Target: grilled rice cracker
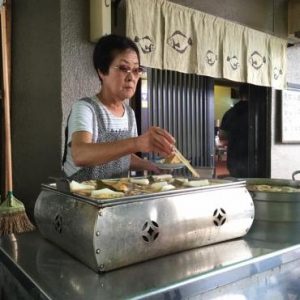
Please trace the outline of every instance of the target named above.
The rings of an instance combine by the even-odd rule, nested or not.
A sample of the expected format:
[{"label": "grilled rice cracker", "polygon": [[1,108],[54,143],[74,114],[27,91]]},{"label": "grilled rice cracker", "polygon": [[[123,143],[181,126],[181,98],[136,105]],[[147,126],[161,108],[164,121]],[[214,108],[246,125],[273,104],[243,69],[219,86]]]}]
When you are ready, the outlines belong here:
[{"label": "grilled rice cracker", "polygon": [[77,182],[73,180],[70,183],[70,188],[71,192],[86,191],[95,190],[95,186],[93,185],[86,184]]},{"label": "grilled rice cracker", "polygon": [[103,188],[105,189],[95,190],[91,192],[91,197],[99,199],[104,199],[117,198],[124,197],[125,195],[125,193],[121,192],[117,192],[112,190],[108,188]]},{"label": "grilled rice cracker", "polygon": [[167,164],[176,164],[181,163],[181,162],[176,155],[173,154],[169,156],[164,159],[164,163]]}]

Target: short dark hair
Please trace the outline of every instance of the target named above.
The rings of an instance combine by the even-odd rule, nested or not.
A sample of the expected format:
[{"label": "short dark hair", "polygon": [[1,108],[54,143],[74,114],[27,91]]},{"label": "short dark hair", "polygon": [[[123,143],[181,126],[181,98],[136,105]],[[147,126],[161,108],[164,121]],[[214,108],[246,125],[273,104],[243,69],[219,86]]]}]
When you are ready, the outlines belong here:
[{"label": "short dark hair", "polygon": [[93,57],[93,61],[94,65],[96,71],[100,70],[100,72],[106,75],[109,71],[110,66],[117,55],[129,49],[135,51],[138,57],[138,58],[140,64],[140,56],[138,48],[136,44],[129,38],[124,36],[120,36],[115,34],[110,34],[104,36],[99,39],[94,49]]}]

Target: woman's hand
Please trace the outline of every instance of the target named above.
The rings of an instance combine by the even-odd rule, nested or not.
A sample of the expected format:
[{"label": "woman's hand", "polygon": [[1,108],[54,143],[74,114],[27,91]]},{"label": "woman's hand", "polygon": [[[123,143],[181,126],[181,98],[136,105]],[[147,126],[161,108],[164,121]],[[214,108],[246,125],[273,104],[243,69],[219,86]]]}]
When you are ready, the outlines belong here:
[{"label": "woman's hand", "polygon": [[138,148],[140,152],[153,152],[159,155],[160,156],[166,156],[171,155],[174,149],[175,140],[173,136],[165,130],[159,127],[152,127],[145,133],[137,138],[137,148]]},{"label": "woman's hand", "polygon": [[[75,165],[80,166],[92,166],[106,163],[119,158],[125,155],[132,154],[138,152],[153,152],[161,156],[166,156],[172,153],[173,151],[175,139],[165,130],[158,127],[151,127],[146,133],[138,137],[126,139],[108,143],[93,143],[91,133],[83,131],[72,133],[72,141],[71,152]],[[150,171],[157,171],[148,169]]]},{"label": "woman's hand", "polygon": [[132,154],[131,157],[131,164],[130,166],[131,170],[142,171],[146,170],[147,171],[154,172],[155,174],[159,174],[161,173],[159,168],[152,162],[146,159],[143,159],[139,157],[135,154]]},{"label": "woman's hand", "polygon": [[153,163],[149,161],[149,163],[146,168],[146,170],[152,172],[156,174],[161,174],[161,170]]}]

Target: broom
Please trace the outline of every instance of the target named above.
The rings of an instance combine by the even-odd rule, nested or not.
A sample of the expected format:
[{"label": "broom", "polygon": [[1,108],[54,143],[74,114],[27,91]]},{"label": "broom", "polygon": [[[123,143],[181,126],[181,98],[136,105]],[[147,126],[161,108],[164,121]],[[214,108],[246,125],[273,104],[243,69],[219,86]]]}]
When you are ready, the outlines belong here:
[{"label": "broom", "polygon": [[34,228],[27,216],[25,210],[23,203],[15,198],[13,194],[12,171],[12,161],[11,138],[10,115],[10,80],[9,82],[10,74],[9,66],[10,56],[10,52],[8,52],[8,45],[9,43],[7,34],[8,32],[6,16],[8,15],[7,7],[4,3],[0,8],[1,24],[1,32],[2,54],[3,80],[4,121],[5,133],[5,156],[6,160],[5,165],[6,172],[7,197],[4,202],[0,206],[0,236],[12,233],[19,233],[35,229]]}]

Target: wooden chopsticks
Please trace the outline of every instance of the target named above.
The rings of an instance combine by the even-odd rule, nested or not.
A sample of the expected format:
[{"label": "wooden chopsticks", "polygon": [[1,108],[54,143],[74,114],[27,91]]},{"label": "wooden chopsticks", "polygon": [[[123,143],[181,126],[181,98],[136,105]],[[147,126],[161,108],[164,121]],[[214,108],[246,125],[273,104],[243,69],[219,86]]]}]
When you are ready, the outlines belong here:
[{"label": "wooden chopsticks", "polygon": [[201,176],[198,173],[192,166],[189,162],[176,147],[175,149],[175,153],[174,153],[177,158],[188,168],[193,175],[193,176],[198,178]]}]

